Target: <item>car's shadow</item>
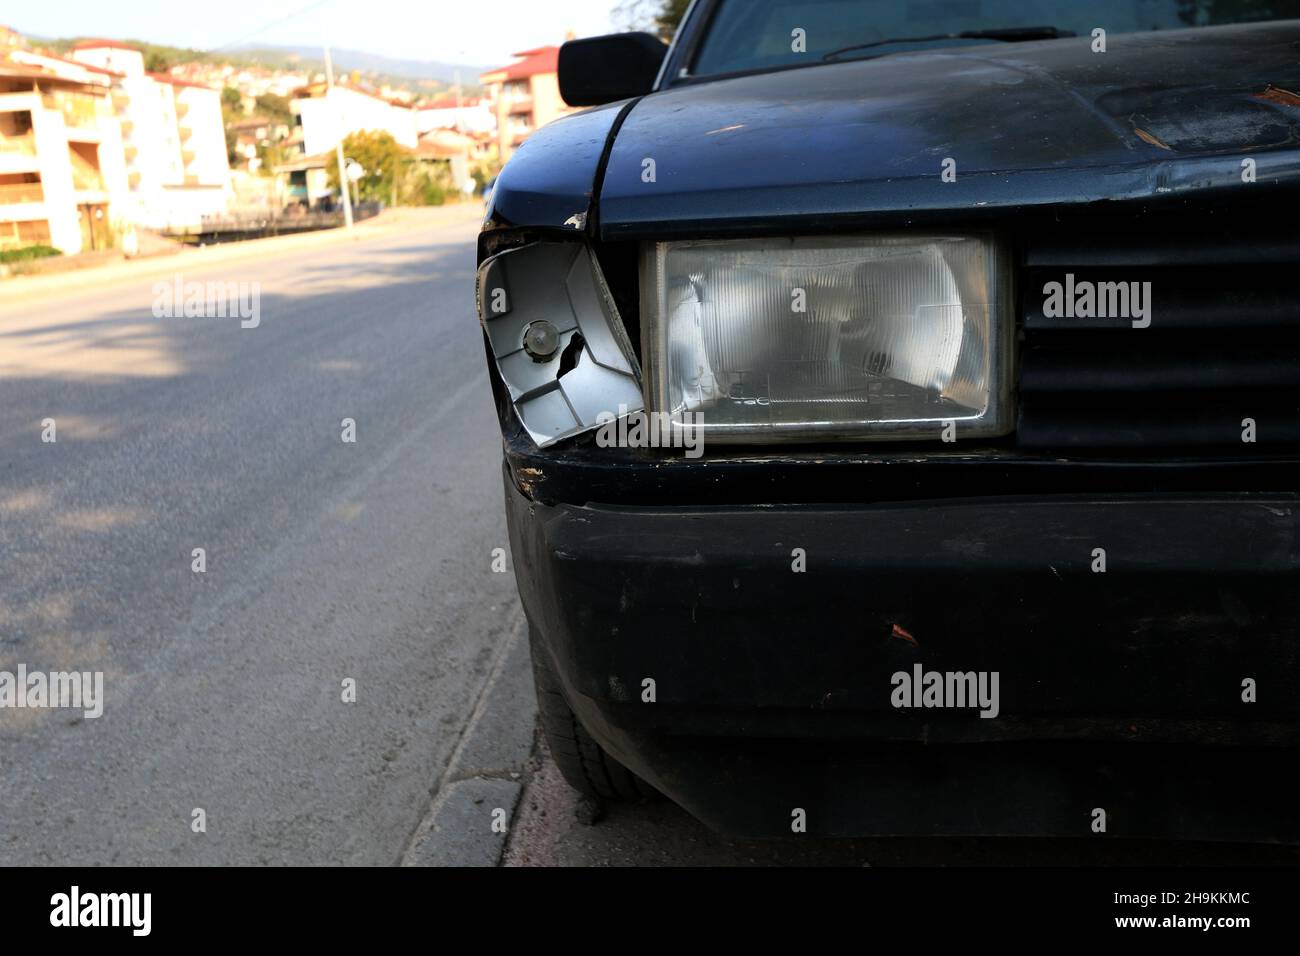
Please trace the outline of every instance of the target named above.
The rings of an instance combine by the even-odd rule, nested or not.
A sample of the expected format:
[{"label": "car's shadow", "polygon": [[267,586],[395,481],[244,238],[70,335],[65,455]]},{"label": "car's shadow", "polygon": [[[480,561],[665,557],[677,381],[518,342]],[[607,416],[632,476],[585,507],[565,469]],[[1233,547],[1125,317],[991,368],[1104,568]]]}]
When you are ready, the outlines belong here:
[{"label": "car's shadow", "polygon": [[564,783],[543,744],[530,781],[522,797],[503,863],[507,865],[617,866],[1199,866],[1300,864],[1300,847],[1118,839],[1104,837],[1064,839],[990,838],[893,838],[838,840],[794,837],[776,840],[733,839],[713,832],[670,801],[604,805],[596,822],[589,822],[592,808]]}]

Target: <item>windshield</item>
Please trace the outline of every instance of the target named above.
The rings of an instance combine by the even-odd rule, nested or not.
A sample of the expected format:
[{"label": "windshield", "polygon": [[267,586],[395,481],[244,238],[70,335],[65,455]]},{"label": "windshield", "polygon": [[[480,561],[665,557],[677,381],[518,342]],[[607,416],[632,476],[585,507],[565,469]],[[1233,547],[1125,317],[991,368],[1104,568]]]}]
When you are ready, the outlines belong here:
[{"label": "windshield", "polygon": [[[1060,34],[1090,37],[1093,29],[1101,26],[1110,34],[1280,19],[1300,18],[1300,0],[1094,0],[1085,4],[1075,0],[719,0],[695,56],[691,76],[771,69],[818,62],[833,52],[836,59],[851,59],[947,46],[1006,41],[988,38],[935,39],[936,36],[977,31],[1053,27]],[[884,43],[880,41],[908,40],[912,42]]]}]

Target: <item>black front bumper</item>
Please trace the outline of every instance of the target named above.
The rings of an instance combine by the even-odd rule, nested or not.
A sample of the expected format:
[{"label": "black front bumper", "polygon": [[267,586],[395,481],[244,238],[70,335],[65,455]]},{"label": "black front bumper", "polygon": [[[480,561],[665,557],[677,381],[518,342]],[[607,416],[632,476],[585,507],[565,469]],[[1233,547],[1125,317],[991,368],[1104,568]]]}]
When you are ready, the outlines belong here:
[{"label": "black front bumper", "polygon": [[[525,611],[580,720],[610,753],[706,823],[727,833],[789,835],[794,811],[802,808],[811,834],[1091,834],[1095,808],[1106,810],[1108,834],[1300,842],[1293,769],[1300,751],[1298,546],[1300,502],[1295,495],[1138,495],[986,498],[845,506],[607,507],[538,503],[522,493],[506,475],[506,500],[515,568]],[[999,673],[999,716],[983,720],[975,710],[897,709],[891,705],[892,674],[924,670]],[[1256,681],[1258,702],[1242,701],[1246,678]],[[806,554],[806,572],[793,571],[795,548]],[[1096,548],[1105,550],[1106,572],[1094,572]],[[645,680],[654,681],[654,703],[643,701]]]}]

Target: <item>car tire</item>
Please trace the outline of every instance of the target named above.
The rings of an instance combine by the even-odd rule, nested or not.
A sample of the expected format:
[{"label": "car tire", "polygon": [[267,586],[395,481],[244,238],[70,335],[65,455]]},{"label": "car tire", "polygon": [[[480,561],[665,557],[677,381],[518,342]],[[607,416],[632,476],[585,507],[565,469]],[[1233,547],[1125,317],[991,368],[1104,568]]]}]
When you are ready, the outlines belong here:
[{"label": "car tire", "polygon": [[565,699],[545,651],[530,630],[531,656],[540,720],[554,762],[569,785],[586,796],[606,801],[635,801],[653,799],[659,795],[655,790],[605,751],[581,724]]}]

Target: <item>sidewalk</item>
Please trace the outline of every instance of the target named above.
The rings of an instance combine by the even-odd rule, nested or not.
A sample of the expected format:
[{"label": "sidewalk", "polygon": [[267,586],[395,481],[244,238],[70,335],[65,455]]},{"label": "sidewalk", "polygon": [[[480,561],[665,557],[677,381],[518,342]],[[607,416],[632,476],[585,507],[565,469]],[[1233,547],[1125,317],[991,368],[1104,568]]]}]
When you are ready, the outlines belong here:
[{"label": "sidewalk", "polygon": [[341,228],[294,235],[227,243],[199,248],[187,248],[175,254],[150,258],[121,261],[75,271],[33,276],[12,276],[0,280],[0,307],[125,283],[133,283],[154,277],[250,258],[261,259],[317,247],[368,240],[387,235],[481,220],[484,208],[478,203],[462,203],[438,207],[403,207],[386,210],[377,217],[357,224],[351,234]]},{"label": "sidewalk", "polygon": [[490,674],[460,740],[439,782],[429,810],[413,835],[400,862],[402,866],[496,866],[502,857],[523,789],[523,779],[535,744],[536,702],[523,614],[519,612],[514,628],[499,649]]}]

